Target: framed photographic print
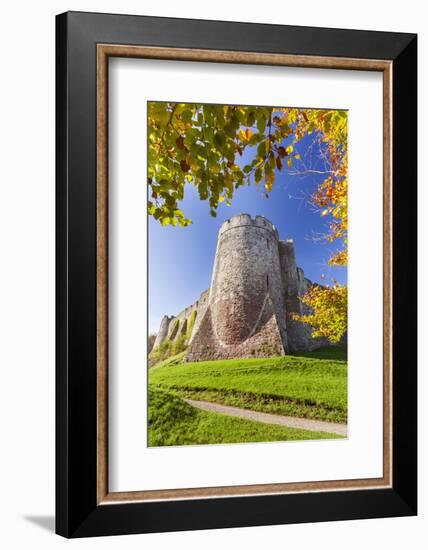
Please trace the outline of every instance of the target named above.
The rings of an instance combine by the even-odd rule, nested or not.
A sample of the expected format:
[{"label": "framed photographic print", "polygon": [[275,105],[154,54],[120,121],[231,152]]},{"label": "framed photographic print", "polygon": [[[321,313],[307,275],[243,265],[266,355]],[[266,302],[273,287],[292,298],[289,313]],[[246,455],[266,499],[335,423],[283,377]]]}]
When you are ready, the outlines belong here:
[{"label": "framed photographic print", "polygon": [[416,35],[405,34],[70,12],[57,17],[57,533],[73,537],[414,515],[416,511]]}]

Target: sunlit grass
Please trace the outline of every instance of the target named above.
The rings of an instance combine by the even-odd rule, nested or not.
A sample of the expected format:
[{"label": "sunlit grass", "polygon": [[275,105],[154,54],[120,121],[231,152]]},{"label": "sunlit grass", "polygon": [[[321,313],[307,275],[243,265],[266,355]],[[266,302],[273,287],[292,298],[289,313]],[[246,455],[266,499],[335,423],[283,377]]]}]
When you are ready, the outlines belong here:
[{"label": "sunlit grass", "polygon": [[262,442],[325,439],[335,439],[341,437],[334,434],[297,429],[261,423],[200,410],[194,408],[175,395],[159,390],[149,389],[149,414],[148,443],[150,447],[162,446],[255,442]]},{"label": "sunlit grass", "polygon": [[149,383],[151,388],[165,390],[178,396],[220,403],[265,412],[332,421],[347,422],[347,371],[346,350],[339,348],[328,348],[309,353],[264,359],[240,359],[187,363],[162,364],[149,372]]}]

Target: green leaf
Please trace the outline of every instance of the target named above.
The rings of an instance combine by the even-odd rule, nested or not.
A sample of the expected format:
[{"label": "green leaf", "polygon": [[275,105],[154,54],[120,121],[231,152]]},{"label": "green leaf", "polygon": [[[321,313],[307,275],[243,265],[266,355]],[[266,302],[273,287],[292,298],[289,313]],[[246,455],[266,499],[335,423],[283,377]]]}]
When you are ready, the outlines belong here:
[{"label": "green leaf", "polygon": [[249,141],[250,146],[251,145],[255,145],[259,143],[264,137],[263,135],[259,133],[256,133],[252,135]]},{"label": "green leaf", "polygon": [[192,115],[193,117],[192,111],[188,110],[184,110],[182,114],[182,120],[188,123],[190,123],[192,120]]},{"label": "green leaf", "polygon": [[232,125],[231,124],[227,124],[224,128],[224,132],[230,137],[234,138],[236,133],[236,131]]},{"label": "green leaf", "polygon": [[225,138],[223,133],[217,132],[216,132],[214,136],[214,144],[218,147],[223,147],[225,143]]},{"label": "green leaf", "polygon": [[258,156],[263,157],[266,155],[266,142],[264,139],[259,145],[257,149],[257,152]]},{"label": "green leaf", "polygon": [[230,120],[230,124],[232,127],[235,133],[238,129],[240,125],[239,120],[239,119],[235,113],[234,113],[231,118]]},{"label": "green leaf", "polygon": [[255,121],[255,114],[254,110],[250,110],[247,116],[247,124],[250,128],[251,127],[254,125]]},{"label": "green leaf", "polygon": [[264,133],[265,131],[267,119],[265,115],[263,114],[258,118],[257,123],[257,128],[260,133]]}]

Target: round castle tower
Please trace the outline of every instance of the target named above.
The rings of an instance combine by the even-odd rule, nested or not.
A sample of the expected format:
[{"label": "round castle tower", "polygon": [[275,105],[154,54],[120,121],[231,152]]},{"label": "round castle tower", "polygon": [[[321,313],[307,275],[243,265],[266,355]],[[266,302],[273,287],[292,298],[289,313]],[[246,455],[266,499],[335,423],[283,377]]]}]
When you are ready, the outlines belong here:
[{"label": "round castle tower", "polygon": [[161,324],[154,343],[153,348],[154,349],[156,349],[167,336],[171,321],[174,319],[174,316],[169,316],[165,315],[162,319]]},{"label": "round castle tower", "polygon": [[266,323],[275,318],[284,350],[287,346],[286,338],[285,311],[283,297],[278,232],[270,221],[261,216],[254,218],[247,214],[242,214],[233,217],[222,224],[219,232],[209,300],[213,331],[218,342],[222,347],[226,347],[243,344],[257,334]]}]

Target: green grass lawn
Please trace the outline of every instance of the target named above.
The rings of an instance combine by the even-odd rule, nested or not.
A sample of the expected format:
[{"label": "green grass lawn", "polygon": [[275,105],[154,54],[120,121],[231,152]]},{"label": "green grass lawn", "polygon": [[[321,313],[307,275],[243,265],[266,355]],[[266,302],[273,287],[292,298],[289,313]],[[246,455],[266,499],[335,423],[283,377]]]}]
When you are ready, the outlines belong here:
[{"label": "green grass lawn", "polygon": [[340,436],[323,432],[316,432],[260,423],[247,420],[199,410],[192,407],[175,395],[164,391],[150,388],[149,393],[149,419],[148,442],[150,447],[160,446],[252,442],[264,442],[340,438]]},{"label": "green grass lawn", "polygon": [[331,421],[347,422],[347,365],[346,350],[334,347],[303,354],[263,359],[243,359],[225,360],[191,363],[165,363],[149,370],[149,384],[152,389],[165,390],[177,396],[209,401],[264,412]]}]

